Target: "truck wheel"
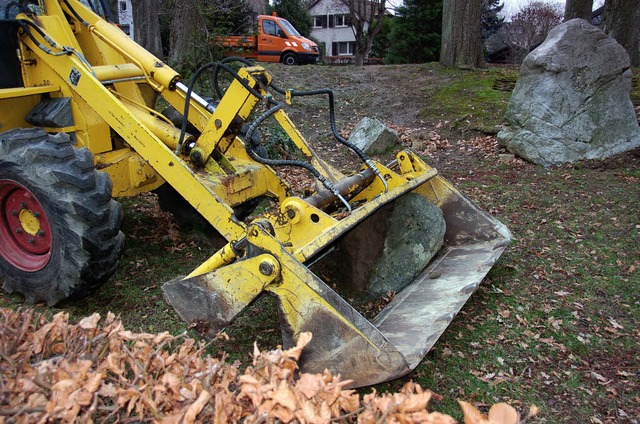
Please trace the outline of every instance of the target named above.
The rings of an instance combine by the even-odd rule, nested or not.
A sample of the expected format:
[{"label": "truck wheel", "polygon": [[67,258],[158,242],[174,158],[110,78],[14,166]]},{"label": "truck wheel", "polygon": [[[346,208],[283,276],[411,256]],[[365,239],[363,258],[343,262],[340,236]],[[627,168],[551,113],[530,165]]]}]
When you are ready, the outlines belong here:
[{"label": "truck wheel", "polygon": [[84,296],[101,285],[115,273],[124,245],[124,234],[120,231],[122,212],[120,204],[111,199],[112,184],[107,174],[95,170],[92,153],[87,148],[75,149],[66,134],[50,135],[41,129],[17,129],[0,134],[0,276],[7,292],[23,293],[26,302],[46,301],[51,306],[67,298]]},{"label": "truck wheel", "polygon": [[298,64],[298,59],[296,54],[294,53],[288,52],[290,53],[287,53],[283,56],[282,61],[283,64],[293,66]]}]

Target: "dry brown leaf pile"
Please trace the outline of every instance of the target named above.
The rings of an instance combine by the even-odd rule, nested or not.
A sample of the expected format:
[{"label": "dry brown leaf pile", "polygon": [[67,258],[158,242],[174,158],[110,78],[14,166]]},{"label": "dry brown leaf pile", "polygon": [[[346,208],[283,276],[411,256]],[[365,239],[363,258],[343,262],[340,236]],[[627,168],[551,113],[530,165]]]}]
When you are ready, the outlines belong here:
[{"label": "dry brown leaf pile", "polygon": [[[368,423],[455,423],[450,416],[426,410],[432,393],[408,382],[399,393],[382,395],[374,393],[361,397],[353,390],[344,389],[348,382],[326,372],[319,374],[297,374],[297,362],[305,346],[311,339],[311,333],[303,333],[296,348],[261,352],[255,346],[253,363],[242,375],[236,366],[204,354],[205,343],[181,335],[133,333],[124,329],[120,321],[110,314],[103,321],[97,313],[74,324],[68,323],[68,313],[59,313],[50,321],[30,310],[20,311],[1,309],[0,317],[0,423],[126,421],[132,418],[137,421],[177,423],[277,422],[326,423],[330,421]],[[466,423],[491,424],[513,424],[519,422],[517,411],[505,404],[494,405],[487,418],[469,403],[461,403]]]}]

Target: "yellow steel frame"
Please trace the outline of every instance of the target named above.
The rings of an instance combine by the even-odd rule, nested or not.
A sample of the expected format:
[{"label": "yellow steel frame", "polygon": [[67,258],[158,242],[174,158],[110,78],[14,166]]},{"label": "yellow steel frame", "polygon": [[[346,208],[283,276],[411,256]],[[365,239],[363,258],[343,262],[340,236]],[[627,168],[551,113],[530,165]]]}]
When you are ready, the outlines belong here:
[{"label": "yellow steel frame", "polygon": [[[141,84],[151,88],[179,111],[183,110],[187,94],[175,88],[180,76],[131,40],[117,28],[93,13],[77,0],[67,0],[71,8],[54,0],[42,0],[46,15],[33,20],[56,44],[74,49],[72,54],[54,55],[43,50],[28,37],[22,36],[20,51],[26,88],[0,91],[0,111],[7,110],[10,101],[18,97],[31,107],[42,94],[70,98],[75,125],[62,130],[76,132],[79,146],[86,146],[94,152],[96,165],[111,176],[114,196],[127,196],[153,189],[166,181],[205,217],[230,243],[195,270],[189,278],[201,278],[208,289],[220,294],[233,316],[263,290],[273,291],[279,298],[289,326],[296,335],[310,315],[324,316],[344,331],[353,335],[355,346],[362,349],[367,361],[394,354],[393,350],[381,351],[374,332],[369,333],[365,324],[355,324],[340,311],[340,301],[332,298],[304,264],[335,240],[384,205],[436,177],[437,172],[408,151],[397,155],[398,171],[373,162],[385,179],[387,188],[378,177],[351,200],[359,205],[346,218],[332,215],[291,194],[288,186],[271,168],[252,159],[241,140],[232,133],[249,118],[262,99],[251,92],[258,91],[263,96],[271,78],[261,67],[241,68],[239,76],[252,90],[234,79],[213,114],[193,100],[189,104],[189,120],[201,133],[191,153],[176,153],[178,131],[147,110],[148,98],[140,89]],[[319,158],[282,109],[275,113],[275,119],[307,159],[328,181],[336,183],[344,178],[343,174]],[[278,200],[278,211],[267,214],[248,226],[235,218],[232,207],[264,194]],[[259,250],[254,258],[238,258],[233,243],[242,239]],[[118,134],[124,145],[118,148],[110,135],[111,129]],[[15,126],[23,124],[19,118],[12,118]],[[33,33],[40,43],[47,44],[39,35]]]},{"label": "yellow steel frame", "polygon": [[[377,178],[352,200],[363,204],[348,217],[340,220],[296,197],[290,197],[288,185],[269,167],[253,161],[239,138],[229,135],[231,128],[246,120],[261,100],[245,87],[245,84],[264,95],[271,78],[261,67],[241,68],[239,76],[246,84],[234,80],[213,114],[194,101],[189,104],[189,120],[202,133],[189,156],[175,154],[178,131],[145,109],[146,98],[139,89],[140,81],[130,81],[130,77],[140,79],[179,110],[184,109],[185,93],[175,88],[181,77],[130,39],[116,27],[102,19],[76,0],[68,0],[69,7],[54,0],[43,0],[42,4],[47,13],[33,21],[59,46],[68,46],[74,54],[53,55],[39,48],[30,38],[23,36],[20,51],[26,88],[0,94],[0,106],[3,98],[20,95],[31,98],[41,93],[71,98],[75,125],[63,130],[76,132],[79,145],[89,147],[95,154],[96,164],[112,178],[115,196],[134,195],[154,188],[167,181],[229,241],[245,237],[246,225],[235,219],[232,208],[250,199],[266,194],[276,199],[280,206],[277,212],[265,216],[271,223],[277,238],[298,261],[305,261],[378,208],[433,177],[436,173],[413,154],[404,151],[398,157],[400,174],[375,162],[387,181],[389,191]],[[275,113],[276,120],[312,165],[329,181],[336,182],[344,178],[343,174],[319,158],[282,109]],[[125,143],[124,148],[114,149],[109,130],[115,131]],[[211,157],[215,150],[221,155],[220,164]],[[203,272],[214,268],[210,266],[202,268]]]}]

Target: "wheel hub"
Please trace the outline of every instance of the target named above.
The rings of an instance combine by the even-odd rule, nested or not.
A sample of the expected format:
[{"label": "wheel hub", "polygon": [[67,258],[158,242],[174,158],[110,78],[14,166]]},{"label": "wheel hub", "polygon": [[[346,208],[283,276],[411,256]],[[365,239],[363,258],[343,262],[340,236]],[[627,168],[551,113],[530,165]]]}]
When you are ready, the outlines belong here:
[{"label": "wheel hub", "polygon": [[29,189],[12,180],[0,180],[0,240],[0,255],[15,267],[24,271],[33,272],[42,269],[49,261],[52,249],[52,236],[50,226],[44,209],[38,200]]}]

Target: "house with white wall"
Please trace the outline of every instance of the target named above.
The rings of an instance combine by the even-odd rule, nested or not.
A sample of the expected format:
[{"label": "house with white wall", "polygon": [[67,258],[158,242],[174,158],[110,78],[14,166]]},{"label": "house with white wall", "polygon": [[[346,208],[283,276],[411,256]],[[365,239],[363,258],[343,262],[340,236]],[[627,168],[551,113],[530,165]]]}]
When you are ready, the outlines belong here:
[{"label": "house with white wall", "polygon": [[352,27],[349,21],[349,12],[347,6],[342,3],[338,0],[315,0],[308,9],[313,21],[311,36],[319,41],[321,52],[324,45],[324,54],[327,56],[353,56],[355,52],[355,35]]},{"label": "house with white wall", "polygon": [[118,0],[118,20],[120,28],[126,33],[129,37],[134,38],[134,25],[133,14],[131,0]]}]

